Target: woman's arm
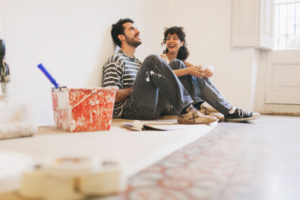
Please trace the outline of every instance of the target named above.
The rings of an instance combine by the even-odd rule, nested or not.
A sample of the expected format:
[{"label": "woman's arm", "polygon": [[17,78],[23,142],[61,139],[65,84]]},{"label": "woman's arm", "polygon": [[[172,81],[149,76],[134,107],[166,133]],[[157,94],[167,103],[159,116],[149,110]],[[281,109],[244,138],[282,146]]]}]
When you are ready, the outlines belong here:
[{"label": "woman's arm", "polygon": [[184,65],[185,63],[186,67],[189,67],[194,66],[194,65],[188,62],[184,61]]},{"label": "woman's arm", "polygon": [[[213,68],[212,66],[208,67],[196,66],[190,63],[185,61],[184,64],[185,64],[187,68],[185,69],[190,69],[186,72],[182,71],[181,73],[178,69],[178,72],[175,72],[175,69],[174,72],[177,76],[190,75],[199,77],[200,76],[211,77],[213,74]],[[180,70],[182,70],[181,68]]]},{"label": "woman's arm", "polygon": [[202,70],[196,67],[191,67],[193,66],[181,69],[173,70],[173,71],[177,77],[183,76],[186,75],[190,75],[199,77],[202,76]]},{"label": "woman's arm", "polygon": [[190,75],[198,77],[204,76],[204,74],[202,68],[200,67],[195,66],[190,63],[186,62],[183,63],[186,65],[186,68],[174,70],[173,71],[177,77],[183,76],[186,75]]}]

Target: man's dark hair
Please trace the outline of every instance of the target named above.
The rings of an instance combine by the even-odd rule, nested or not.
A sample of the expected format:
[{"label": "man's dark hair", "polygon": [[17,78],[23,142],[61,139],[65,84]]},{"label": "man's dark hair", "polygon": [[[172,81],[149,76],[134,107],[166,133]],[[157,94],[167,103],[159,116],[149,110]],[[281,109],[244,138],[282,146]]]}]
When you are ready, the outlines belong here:
[{"label": "man's dark hair", "polygon": [[118,37],[118,35],[123,34],[124,34],[124,28],[123,24],[128,22],[133,23],[135,22],[129,18],[123,18],[125,19],[121,19],[116,23],[112,25],[111,34],[113,40],[115,44],[119,46],[120,48],[121,46],[121,42]]},{"label": "man's dark hair", "polygon": [[[166,28],[166,29],[164,33],[164,37],[163,44],[165,44],[168,36],[170,34],[176,34],[180,40],[184,42],[184,45],[181,47],[180,48],[177,57],[177,59],[184,61],[188,58],[189,54],[189,52],[186,46],[187,45],[185,39],[185,35],[186,37],[184,30],[183,32],[183,27],[182,27],[172,26],[174,27]],[[166,48],[163,53],[168,53],[168,49]]]}]

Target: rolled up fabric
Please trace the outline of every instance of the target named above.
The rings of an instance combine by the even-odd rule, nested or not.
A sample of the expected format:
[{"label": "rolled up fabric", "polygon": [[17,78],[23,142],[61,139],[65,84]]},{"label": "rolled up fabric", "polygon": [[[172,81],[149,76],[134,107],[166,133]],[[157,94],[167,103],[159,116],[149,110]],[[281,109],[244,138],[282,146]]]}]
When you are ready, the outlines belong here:
[{"label": "rolled up fabric", "polygon": [[24,121],[20,122],[16,122],[4,123],[0,123],[0,139],[7,139],[21,137],[26,137],[35,135],[37,133],[38,129],[37,125],[33,122],[27,121]]}]

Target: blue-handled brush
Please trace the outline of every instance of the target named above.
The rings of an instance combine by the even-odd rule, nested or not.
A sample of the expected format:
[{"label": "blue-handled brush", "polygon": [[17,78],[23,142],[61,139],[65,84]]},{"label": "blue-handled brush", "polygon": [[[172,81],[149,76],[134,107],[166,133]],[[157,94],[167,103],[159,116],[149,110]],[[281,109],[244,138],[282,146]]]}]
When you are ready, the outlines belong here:
[{"label": "blue-handled brush", "polygon": [[58,89],[59,85],[56,81],[50,74],[42,64],[40,64],[42,63],[38,64],[37,68],[38,67],[44,74],[50,81],[55,87],[56,89],[57,87]]}]

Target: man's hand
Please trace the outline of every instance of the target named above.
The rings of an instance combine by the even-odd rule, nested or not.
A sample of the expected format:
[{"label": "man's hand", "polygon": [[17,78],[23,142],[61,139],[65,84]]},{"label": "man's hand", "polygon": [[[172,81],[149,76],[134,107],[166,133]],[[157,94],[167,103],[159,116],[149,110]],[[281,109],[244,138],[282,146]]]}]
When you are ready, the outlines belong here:
[{"label": "man's hand", "polygon": [[117,103],[123,101],[129,97],[132,90],[132,86],[131,88],[119,89],[117,90],[116,95],[115,102]]}]

